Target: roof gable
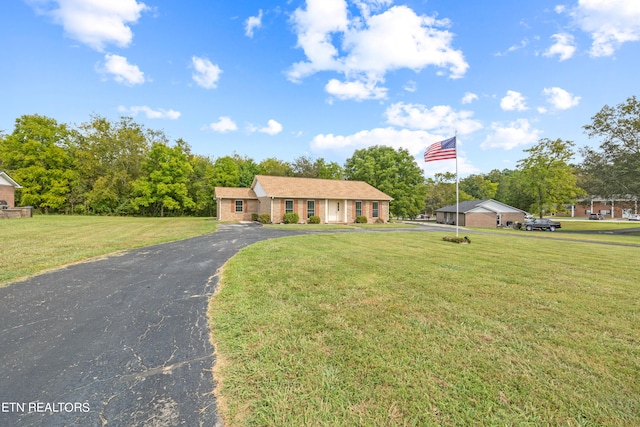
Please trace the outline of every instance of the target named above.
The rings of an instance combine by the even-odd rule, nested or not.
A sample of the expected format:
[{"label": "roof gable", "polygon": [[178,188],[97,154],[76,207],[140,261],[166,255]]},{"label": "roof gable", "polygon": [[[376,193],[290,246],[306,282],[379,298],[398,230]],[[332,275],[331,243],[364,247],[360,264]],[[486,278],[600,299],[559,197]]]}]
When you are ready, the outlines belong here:
[{"label": "roof gable", "polygon": [[0,171],[0,185],[4,185],[11,186],[15,188],[22,188],[18,183],[9,176],[6,172],[2,171]]},{"label": "roof gable", "polygon": [[378,200],[392,200],[392,198],[364,181],[352,181],[311,178],[284,177],[274,176],[256,175],[253,182],[252,187],[253,188],[269,197],[288,198],[347,199]]}]

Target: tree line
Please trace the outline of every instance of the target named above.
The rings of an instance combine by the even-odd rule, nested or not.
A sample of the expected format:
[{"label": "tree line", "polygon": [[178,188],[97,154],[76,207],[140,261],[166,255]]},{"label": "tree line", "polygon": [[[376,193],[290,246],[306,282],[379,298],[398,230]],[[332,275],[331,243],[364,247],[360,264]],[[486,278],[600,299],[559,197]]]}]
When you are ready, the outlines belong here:
[{"label": "tree line", "polygon": [[[420,213],[433,214],[438,208],[455,203],[455,177],[453,173],[439,174],[425,180],[421,168],[407,150],[378,146],[357,150],[343,164],[302,156],[290,162],[268,157],[258,163],[251,158],[237,154],[215,158],[194,154],[187,142],[181,139],[172,142],[160,131],[146,128],[128,116],[112,122],[101,116],[92,116],[89,121],[73,127],[42,115],[25,115],[16,119],[12,134],[0,133],[0,169],[7,171],[22,187],[16,194],[16,205],[31,206],[44,213],[165,216],[187,215],[216,216],[216,208],[213,193],[216,186],[249,187],[256,174],[333,179],[363,180],[394,198],[390,207],[392,217],[413,217]],[[541,214],[550,212],[588,195],[611,198],[639,195],[640,190],[640,105],[635,96],[614,107],[604,106],[583,129],[589,137],[603,139],[599,148],[581,148],[582,163],[571,163],[576,153],[573,141],[544,139],[525,151],[526,157],[519,161],[515,169],[493,170],[488,173],[471,175],[459,181],[460,200],[494,199],[524,210]]]}]

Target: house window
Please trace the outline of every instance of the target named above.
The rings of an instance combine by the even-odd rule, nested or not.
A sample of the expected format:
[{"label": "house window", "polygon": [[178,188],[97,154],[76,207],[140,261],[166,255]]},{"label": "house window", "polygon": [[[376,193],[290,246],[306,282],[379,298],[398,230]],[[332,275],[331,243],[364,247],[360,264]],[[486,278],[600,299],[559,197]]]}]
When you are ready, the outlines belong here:
[{"label": "house window", "polygon": [[307,203],[307,218],[310,218],[311,216],[315,216],[315,200],[308,200]]},{"label": "house window", "polygon": [[372,217],[374,218],[378,218],[379,216],[379,202],[372,202]]},{"label": "house window", "polygon": [[285,213],[293,213],[294,211],[294,204],[293,200],[286,200],[285,203]]},{"label": "house window", "polygon": [[356,217],[361,216],[362,216],[362,202],[360,201],[356,201],[355,204],[355,213]]},{"label": "house window", "polygon": [[236,200],[235,203],[235,212],[243,212],[244,210],[244,201],[242,200]]}]

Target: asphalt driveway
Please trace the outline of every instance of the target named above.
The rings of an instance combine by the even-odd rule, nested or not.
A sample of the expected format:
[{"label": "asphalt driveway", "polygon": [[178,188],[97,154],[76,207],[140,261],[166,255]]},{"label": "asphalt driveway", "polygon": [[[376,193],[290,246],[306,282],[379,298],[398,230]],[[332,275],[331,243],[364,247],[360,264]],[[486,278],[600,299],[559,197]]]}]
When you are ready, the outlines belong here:
[{"label": "asphalt driveway", "polygon": [[[233,255],[243,247],[264,239],[315,232],[276,229],[250,225],[221,225],[216,233],[180,241],[133,250],[52,271],[0,289],[0,426],[220,426],[213,391],[215,385],[211,372],[214,361],[214,350],[210,342],[206,313],[208,302],[217,286],[217,270]],[[380,231],[432,231],[440,228],[421,227],[417,229],[381,230],[352,230],[357,232]]]},{"label": "asphalt driveway", "polygon": [[131,426],[214,426],[219,424],[214,396],[210,393],[214,387],[211,369],[214,362],[214,350],[210,342],[206,315],[207,305],[217,283],[216,271],[238,250],[259,240],[296,233],[253,226],[222,226],[217,233],[181,241],[134,250],[50,272],[0,289],[0,426]]}]

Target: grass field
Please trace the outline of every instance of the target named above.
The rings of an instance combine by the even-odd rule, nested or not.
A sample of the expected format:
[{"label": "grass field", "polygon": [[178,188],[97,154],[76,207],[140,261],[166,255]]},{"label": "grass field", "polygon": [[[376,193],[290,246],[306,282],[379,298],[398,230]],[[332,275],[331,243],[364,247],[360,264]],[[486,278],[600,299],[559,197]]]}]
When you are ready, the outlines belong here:
[{"label": "grass field", "polygon": [[25,219],[0,220],[0,234],[2,242],[0,246],[0,285],[50,269],[96,256],[122,250],[191,237],[215,231],[216,227],[215,222],[202,218],[147,218],[43,215]]},{"label": "grass field", "polygon": [[308,425],[353,426],[506,425],[623,426],[640,425],[640,278],[639,248],[521,237],[517,235],[471,235],[471,246],[442,242],[443,233],[341,233],[292,237],[266,241],[247,247],[225,265],[220,290],[211,301],[209,315],[218,357],[214,368],[219,406],[227,426],[295,426]]}]

